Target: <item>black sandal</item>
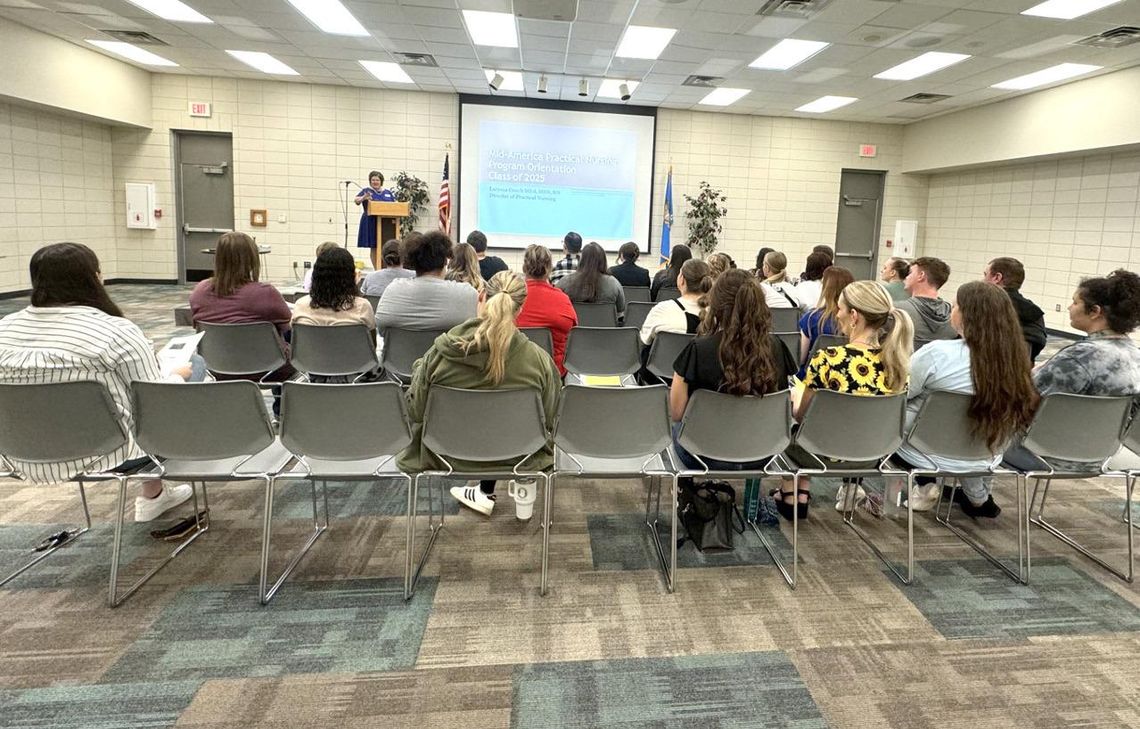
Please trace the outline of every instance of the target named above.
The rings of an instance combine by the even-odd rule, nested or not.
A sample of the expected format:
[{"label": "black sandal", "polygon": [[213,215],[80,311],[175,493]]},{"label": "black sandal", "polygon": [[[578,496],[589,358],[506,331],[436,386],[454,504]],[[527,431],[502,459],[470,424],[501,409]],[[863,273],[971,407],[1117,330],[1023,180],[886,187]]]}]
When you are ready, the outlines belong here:
[{"label": "black sandal", "polygon": [[812,499],[812,493],[808,490],[804,489],[800,489],[795,493],[781,489],[775,489],[770,492],[769,496],[775,499],[777,511],[786,521],[793,521],[793,504],[785,501],[787,496],[795,496],[796,494],[806,496],[806,501],[800,503],[797,495],[794,504],[796,509],[795,518],[799,520],[806,519],[808,515],[809,505]]}]

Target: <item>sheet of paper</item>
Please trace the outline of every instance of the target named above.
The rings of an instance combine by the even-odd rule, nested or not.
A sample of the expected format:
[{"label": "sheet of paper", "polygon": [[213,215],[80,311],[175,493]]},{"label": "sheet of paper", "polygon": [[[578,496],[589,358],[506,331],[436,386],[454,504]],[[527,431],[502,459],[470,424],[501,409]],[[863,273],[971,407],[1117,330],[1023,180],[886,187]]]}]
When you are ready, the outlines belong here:
[{"label": "sheet of paper", "polygon": [[188,364],[192,355],[196,352],[198,344],[204,335],[204,331],[190,335],[174,337],[158,352],[157,356],[162,374],[169,375],[176,369]]}]

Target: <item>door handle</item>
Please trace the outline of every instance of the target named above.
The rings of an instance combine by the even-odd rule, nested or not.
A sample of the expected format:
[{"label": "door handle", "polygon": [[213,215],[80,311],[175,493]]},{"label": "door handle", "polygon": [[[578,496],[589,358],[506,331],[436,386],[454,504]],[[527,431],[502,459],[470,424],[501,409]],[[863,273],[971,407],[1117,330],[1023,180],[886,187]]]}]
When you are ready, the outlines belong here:
[{"label": "door handle", "polygon": [[858,253],[850,253],[836,252],[836,257],[864,258],[870,260],[873,258],[873,252],[868,251],[866,254]]},{"label": "door handle", "polygon": [[843,194],[843,202],[845,206],[854,207],[862,207],[864,202],[866,201],[865,199],[853,198]]},{"label": "door handle", "polygon": [[202,228],[192,227],[187,224],[183,224],[182,229],[184,234],[198,233],[219,234],[230,232],[230,229],[210,228]]}]

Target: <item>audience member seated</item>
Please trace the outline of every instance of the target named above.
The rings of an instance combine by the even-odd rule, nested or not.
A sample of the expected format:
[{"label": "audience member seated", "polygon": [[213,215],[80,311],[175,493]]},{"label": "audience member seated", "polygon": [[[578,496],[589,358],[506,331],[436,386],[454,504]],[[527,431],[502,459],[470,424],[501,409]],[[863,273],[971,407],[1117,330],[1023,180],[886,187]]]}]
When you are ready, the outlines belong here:
[{"label": "audience member seated", "polygon": [[[1034,382],[1041,397],[1056,393],[1102,396],[1140,396],[1140,350],[1130,336],[1140,325],[1140,278],[1136,273],[1118,269],[1107,276],[1086,279],[1079,284],[1068,309],[1071,327],[1088,334],[1086,338],[1067,346],[1037,368],[1034,373]],[[1019,445],[1006,452],[1006,460],[1021,469],[1038,468],[1040,464]],[[1050,464],[1062,471],[1097,473],[1102,464],[1050,460]]]},{"label": "audience member seated", "polygon": [[633,242],[626,242],[619,248],[618,257],[619,263],[609,268],[609,273],[617,279],[622,286],[639,287],[650,287],[649,273],[646,269],[636,265],[640,252],[638,245]]},{"label": "audience member seated", "polygon": [[640,331],[640,339],[644,345],[649,346],[658,332],[669,332],[695,334],[700,323],[702,308],[702,300],[711,289],[714,282],[710,266],[699,259],[690,259],[683,264],[677,282],[681,296],[675,299],[658,302],[649,311]]},{"label": "audience member seated", "polygon": [[258,249],[252,238],[245,233],[229,232],[220,236],[216,247],[214,276],[198,283],[190,295],[190,303],[193,323],[249,323],[266,321],[274,324],[281,335],[286,335],[290,329],[291,311],[279,291],[271,285],[260,281],[260,263]]},{"label": "audience member seated", "polygon": [[[30,259],[31,306],[0,319],[0,381],[11,383],[44,383],[93,380],[105,385],[116,407],[118,419],[127,432],[131,425],[130,385],[131,381],[200,380],[206,375],[200,359],[164,377],[151,345],[139,327],[127,320],[103,287],[98,259],[91,249],[81,244],[66,242],[45,246],[34,253]],[[11,465],[21,475],[37,483],[64,483],[84,471],[130,473],[152,464],[132,441],[100,460],[47,463],[31,463],[11,460]],[[148,480],[142,484],[142,495],[135,501],[135,521],[148,522],[192,497],[191,485],[183,484],[164,488],[160,480]],[[3,418],[19,418],[18,413],[3,413]]]},{"label": "audience member seated", "polygon": [[[437,338],[432,348],[416,364],[406,397],[413,438],[411,444],[398,456],[398,466],[406,473],[448,468],[422,444],[422,429],[429,390],[434,386],[474,389],[534,389],[541,395],[547,429],[552,434],[561,396],[561,381],[551,357],[518,330],[515,320],[528,295],[528,288],[520,274],[507,271],[494,275],[478,295],[478,314]],[[462,505],[489,516],[495,505],[495,481],[482,481],[478,486],[470,485],[451,488],[451,493]],[[522,465],[522,470],[545,470],[553,465],[553,442],[548,442],[545,448]],[[477,470],[488,465],[449,459],[455,470]],[[492,428],[495,417],[511,417],[514,413],[488,413],[488,426]]]},{"label": "audience member seated", "polygon": [[388,285],[376,308],[376,325],[381,334],[389,328],[416,330],[447,330],[475,316],[478,291],[468,284],[444,280],[443,274],[452,250],[452,243],[447,235],[436,230],[422,235],[411,235],[403,241],[405,262],[415,271],[415,278],[399,279]]},{"label": "audience member seated", "polygon": [[[382,296],[389,284],[398,279],[405,278],[411,278],[415,275],[413,271],[403,268],[403,259],[401,251],[401,241],[394,239],[390,239],[383,244],[381,251],[381,269],[370,273],[365,277],[361,285],[362,294],[368,296]],[[408,238],[422,235],[418,233],[410,233]]]},{"label": "audience member seated", "polygon": [[708,255],[705,260],[710,269],[710,275],[715,279],[726,271],[737,267],[735,262],[729,254],[722,252],[715,252]]},{"label": "audience member seated", "polygon": [[472,246],[466,243],[461,243],[455,246],[445,276],[446,280],[469,284],[478,291],[482,289],[484,281],[481,275],[479,259]]},{"label": "audience member seated", "polygon": [[769,308],[791,308],[800,309],[804,308],[795,288],[787,279],[786,273],[787,259],[784,253],[777,251],[771,251],[765,257],[761,270],[764,279],[762,289],[765,294],[766,303]]},{"label": "audience member seated", "polygon": [[768,253],[772,252],[776,249],[769,247],[763,247],[759,249],[756,257],[755,268],[749,271],[750,273],[758,278],[763,279],[764,277],[762,272],[764,259]]},{"label": "audience member seated", "polygon": [[605,253],[601,246],[593,241],[583,248],[577,270],[572,274],[563,278],[557,282],[556,286],[567,294],[573,303],[614,303],[619,319],[623,317],[626,305],[624,291],[621,284],[607,270]]},{"label": "audience member seated", "polygon": [[[803,382],[804,388],[795,409],[795,417],[802,420],[816,390],[827,390],[864,396],[877,396],[895,394],[906,388],[912,350],[913,326],[907,313],[893,307],[890,297],[879,284],[868,280],[848,284],[839,295],[837,318],[840,332],[848,337],[848,344],[819,350],[809,362]],[[790,488],[794,482],[789,477],[781,491],[775,493],[780,514],[790,521],[794,502],[799,520],[807,517],[810,498],[810,482],[801,478],[800,494],[793,494]],[[836,507],[841,510],[852,487],[861,493],[861,485],[845,481],[837,495]],[[788,450],[789,456],[798,463],[813,465],[816,461],[796,445]]]},{"label": "audience member seated", "polygon": [[803,308],[810,309],[818,306],[822,292],[822,281],[824,273],[832,264],[832,259],[824,253],[819,251],[809,254],[806,260],[805,269],[795,287],[795,296],[801,303]]},{"label": "audience member seated", "polygon": [[885,261],[880,272],[880,279],[894,302],[902,301],[910,296],[905,287],[905,281],[909,273],[910,265],[905,259],[891,257]]},{"label": "audience member seated", "polygon": [[656,301],[661,288],[677,288],[677,279],[684,262],[693,258],[692,252],[688,246],[680,244],[672,247],[667,265],[654,275],[651,285],[651,299]]},{"label": "audience member seated", "polygon": [[939,291],[949,278],[950,272],[949,266],[939,259],[931,257],[919,257],[912,262],[905,283],[905,288],[910,297],[896,303],[899,309],[907,312],[914,324],[914,351],[918,350],[933,340],[953,339],[959,336],[950,323],[951,304],[938,297]]},{"label": "audience member seated", "polygon": [[547,247],[531,244],[525,251],[522,265],[527,287],[526,299],[516,320],[517,327],[544,327],[550,330],[552,339],[553,358],[561,376],[565,376],[566,371],[563,365],[566,344],[570,329],[577,325],[577,314],[568,296],[561,290],[550,284],[548,279],[554,263]]},{"label": "audience member seated", "polygon": [[327,326],[361,324],[367,326],[375,334],[375,320],[372,307],[368,300],[358,295],[355,264],[352,254],[338,245],[320,254],[313,268],[312,293],[295,302],[292,318],[293,323]]},{"label": "audience member seated", "polygon": [[480,231],[474,230],[466,237],[466,243],[472,247],[477,255],[480,277],[485,281],[490,279],[496,272],[508,270],[508,266],[501,258],[494,256],[488,256],[486,253],[488,242],[486,235]]},{"label": "audience member seated", "polygon": [[[313,268],[309,267],[306,271],[303,278],[301,287],[303,291],[307,292],[311,290],[313,274]],[[315,252],[315,258],[319,258],[322,253],[333,248],[339,247],[338,243],[331,241],[327,241],[318,245]]]},{"label": "audience member seated", "polygon": [[1020,293],[1020,289],[1025,279],[1024,265],[1017,259],[1009,257],[1000,257],[989,261],[983,272],[983,278],[986,282],[1001,287],[1009,296],[1017,314],[1023,335],[1029,350],[1030,361],[1033,362],[1044,348],[1048,338],[1045,326],[1044,311]]},{"label": "audience member seated", "polygon": [[800,318],[798,325],[800,333],[799,370],[798,377],[803,378],[806,373],[806,367],[809,355],[821,334],[838,335],[840,331],[837,317],[839,308],[839,296],[845,287],[854,282],[854,277],[848,269],[837,266],[829,266],[823,275],[821,294],[817,306]]},{"label": "audience member seated", "polygon": [[[968,413],[973,433],[984,440],[990,451],[999,456],[1014,438],[1029,426],[1038,399],[1019,332],[1017,317],[1009,298],[998,289],[984,282],[975,281],[965,284],[958,289],[950,320],[961,339],[934,341],[915,353],[911,361],[905,429],[909,431],[925,400],[933,391],[949,391],[973,395]],[[958,499],[964,512],[971,517],[996,518],[1001,510],[991,496],[991,478],[962,478]],[[939,468],[958,471],[985,470],[993,460],[971,461],[956,460],[918,451],[905,443],[896,457],[907,468],[928,468],[931,461]],[[928,511],[937,503],[941,490],[934,478],[921,477],[909,496],[914,511]]]},{"label": "audience member seated", "polygon": [[578,267],[583,244],[582,237],[577,233],[572,231],[565,234],[563,249],[565,257],[557,262],[551,275],[551,282],[556,283],[564,277],[576,271]]}]

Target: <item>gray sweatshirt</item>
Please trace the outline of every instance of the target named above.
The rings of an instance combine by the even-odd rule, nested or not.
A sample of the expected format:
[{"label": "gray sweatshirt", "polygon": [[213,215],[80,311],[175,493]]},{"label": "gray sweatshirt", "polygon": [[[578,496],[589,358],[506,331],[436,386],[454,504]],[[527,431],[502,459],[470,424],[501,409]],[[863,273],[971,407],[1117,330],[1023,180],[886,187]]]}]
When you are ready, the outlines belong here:
[{"label": "gray sweatshirt", "polygon": [[941,299],[916,296],[896,303],[895,307],[909,313],[914,325],[914,350],[918,351],[923,346],[934,340],[954,340],[959,336],[950,324],[951,304]]}]

